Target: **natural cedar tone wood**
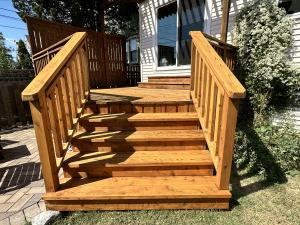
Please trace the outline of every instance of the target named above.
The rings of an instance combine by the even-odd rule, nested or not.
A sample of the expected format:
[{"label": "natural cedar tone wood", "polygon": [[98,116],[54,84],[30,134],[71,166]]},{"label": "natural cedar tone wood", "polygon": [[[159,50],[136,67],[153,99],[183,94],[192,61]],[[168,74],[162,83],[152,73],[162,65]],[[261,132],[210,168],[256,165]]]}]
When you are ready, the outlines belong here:
[{"label": "natural cedar tone wood", "polygon": [[224,112],[222,116],[221,131],[220,135],[221,137],[219,145],[218,153],[219,157],[219,162],[217,170],[217,185],[220,190],[229,190],[229,185],[231,170],[233,152],[233,148],[235,135],[236,124],[237,120],[238,106],[238,100],[233,100],[229,98],[224,98]]},{"label": "natural cedar tone wood", "polygon": [[22,93],[22,97],[23,101],[32,101],[37,99],[38,93],[40,93],[46,89],[57,76],[58,74],[73,54],[82,43],[82,42],[86,36],[86,32],[76,32],[72,37],[54,57],[45,67],[35,78],[25,89]]},{"label": "natural cedar tone wood", "polygon": [[49,97],[47,97],[47,103],[49,111],[50,124],[54,141],[55,150],[56,154],[56,157],[61,157],[62,155],[63,150],[62,143],[61,130],[59,126],[59,120],[58,115],[57,106],[54,93],[51,93]]},{"label": "natural cedar tone wood", "polygon": [[60,190],[53,193],[47,193],[43,196],[45,201],[56,201],[63,200],[61,201],[76,200],[105,200],[109,201],[114,200],[146,200],[163,199],[161,200],[172,199],[214,199],[212,198],[221,199],[228,199],[232,196],[228,190],[218,190],[215,184],[215,176],[171,176],[169,177],[115,177],[103,179],[70,179],[66,178],[60,180]]},{"label": "natural cedar tone wood", "polygon": [[157,82],[162,82],[166,83],[171,82],[169,83],[186,84],[191,84],[191,77],[190,75],[186,76],[173,76],[168,75],[164,76],[149,76],[148,78],[148,82],[152,83],[152,82],[156,83]]},{"label": "natural cedar tone wood", "polygon": [[55,86],[55,90],[57,109],[59,117],[59,122],[62,136],[62,140],[65,144],[68,140],[68,135],[67,120],[67,116],[65,110],[65,106],[64,104],[62,90],[61,81],[59,78],[59,80],[56,87]]},{"label": "natural cedar tone wood", "polygon": [[109,131],[105,132],[101,131],[97,132],[98,131],[92,132],[77,132],[73,138],[79,140],[87,140],[93,142],[116,142],[120,141],[133,142],[158,141],[196,141],[200,141],[204,139],[203,132],[200,130],[189,130],[191,131],[183,130],[156,130],[152,131]]},{"label": "natural cedar tone wood", "polygon": [[42,92],[39,96],[39,101],[33,101],[29,102],[30,107],[37,141],[42,170],[44,180],[47,193],[48,192],[53,192],[57,190],[59,185],[58,177],[57,172],[56,161],[52,141],[50,127],[50,123],[48,115],[48,111],[46,101],[46,96]]},{"label": "natural cedar tone wood", "polygon": [[67,125],[67,130],[69,130],[71,129],[73,125],[73,121],[71,105],[70,93],[69,86],[67,82],[68,81],[66,77],[66,73],[61,77],[60,84],[61,88],[63,97],[63,104],[65,108],[66,119]]},{"label": "natural cedar tone wood", "polygon": [[140,82],[139,84],[138,82],[138,87],[142,88],[157,89],[166,89],[183,90],[190,90],[190,84],[180,84],[173,82],[175,83],[165,82],[145,82],[147,83]]},{"label": "natural cedar tone wood", "polygon": [[69,201],[57,202],[52,203],[51,201],[46,201],[46,206],[48,210],[65,211],[83,211],[81,210],[87,211],[94,210],[92,211],[99,210],[153,210],[176,209],[229,209],[229,199],[216,199],[218,200],[213,199],[202,202],[202,199],[197,202],[190,203],[186,200],[182,200],[182,202],[178,203],[171,202],[163,203],[158,202],[154,203],[143,203],[139,200],[135,203],[97,203],[97,201],[93,202],[84,202],[82,201],[74,203]]},{"label": "natural cedar tone wood", "polygon": [[[76,118],[77,114],[77,110],[76,109],[78,108],[76,100],[75,92],[74,90],[75,88],[73,84],[72,74],[71,73],[70,68],[68,68],[66,69],[67,83],[69,87],[70,93],[71,110],[72,114],[72,118]],[[73,121],[72,119],[72,123],[73,125]]]},{"label": "natural cedar tone wood", "polygon": [[245,97],[245,89],[234,75],[226,65],[207,40],[201,32],[194,31],[190,32],[196,47],[198,49],[196,50],[201,52],[201,56],[205,62],[206,66],[208,66],[214,77],[222,84],[224,89],[230,98],[237,98],[237,99]]},{"label": "natural cedar tone wood", "polygon": [[186,166],[190,165],[199,166],[213,166],[209,152],[206,150],[198,151],[200,150],[191,150],[189,151],[164,151],[160,152],[156,151],[145,151],[129,152],[115,153],[99,152],[87,153],[83,154],[78,152],[68,152],[64,160],[65,165],[70,168],[82,168],[84,167],[89,168],[112,167],[135,167],[140,166],[144,167],[163,166]]},{"label": "natural cedar tone wood", "polygon": [[231,0],[222,0],[222,14],[221,31],[221,41],[226,42],[227,42],[228,23],[229,19],[229,15]]}]

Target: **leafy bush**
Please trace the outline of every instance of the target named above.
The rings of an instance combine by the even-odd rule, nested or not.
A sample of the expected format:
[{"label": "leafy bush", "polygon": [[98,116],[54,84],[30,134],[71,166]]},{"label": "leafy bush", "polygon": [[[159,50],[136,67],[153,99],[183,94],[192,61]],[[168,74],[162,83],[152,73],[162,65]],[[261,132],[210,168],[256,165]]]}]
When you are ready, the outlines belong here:
[{"label": "leafy bush", "polygon": [[259,173],[265,175],[268,181],[280,181],[284,173],[294,170],[300,170],[300,135],[298,131],[294,129],[291,123],[287,122],[287,120],[283,120],[278,124],[274,124],[270,121],[266,121],[258,126],[254,127],[246,123],[240,123],[237,130],[234,159],[238,168],[243,169],[248,169],[252,173]]},{"label": "leafy bush", "polygon": [[238,63],[236,73],[246,87],[248,99],[242,103],[237,133],[234,157],[237,167],[241,169],[247,169],[252,173],[260,173],[266,176],[267,180],[276,182],[281,181],[285,173],[296,169],[300,169],[300,134],[293,128],[289,119],[285,117],[280,120],[279,124],[274,124],[273,116],[278,109],[284,109],[291,101],[292,97],[300,86],[300,78],[299,73],[291,67],[289,51],[293,46],[292,29],[292,20],[288,17],[283,9],[278,8],[276,1],[272,0],[254,0],[247,4],[239,13],[236,20],[234,40],[235,44],[238,48]]},{"label": "leafy bush", "polygon": [[288,102],[288,100],[299,86],[299,73],[291,67],[289,54],[287,54],[293,43],[292,32],[292,28],[293,24],[291,19],[287,16],[284,10],[279,8],[274,0],[256,0],[247,4],[237,15],[235,29],[234,42],[238,49],[238,61],[237,74],[246,87],[248,96],[255,116],[263,116],[270,106],[277,106]]}]

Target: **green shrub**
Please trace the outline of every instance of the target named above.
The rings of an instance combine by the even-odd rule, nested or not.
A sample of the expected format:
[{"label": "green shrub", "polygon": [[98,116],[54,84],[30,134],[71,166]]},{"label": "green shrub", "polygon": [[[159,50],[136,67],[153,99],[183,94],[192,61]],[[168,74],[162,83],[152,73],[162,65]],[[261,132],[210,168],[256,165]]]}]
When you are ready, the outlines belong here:
[{"label": "green shrub", "polygon": [[270,181],[280,181],[284,173],[288,173],[291,171],[300,169],[300,133],[294,129],[292,124],[288,122],[290,120],[286,119],[276,125],[270,120],[268,120],[258,126],[254,127],[244,122],[239,124],[237,131],[234,157],[237,167],[241,169],[248,169],[250,173],[259,173],[265,176]]},{"label": "green shrub", "polygon": [[235,29],[234,42],[238,49],[238,57],[237,74],[244,84],[247,90],[247,94],[254,112],[255,119],[263,117],[267,110],[271,107],[286,105],[288,101],[300,84],[299,73],[293,69],[290,63],[291,59],[288,53],[293,44],[292,31],[293,24],[291,19],[287,16],[284,10],[279,8],[274,0],[255,0],[247,4],[237,15]]}]

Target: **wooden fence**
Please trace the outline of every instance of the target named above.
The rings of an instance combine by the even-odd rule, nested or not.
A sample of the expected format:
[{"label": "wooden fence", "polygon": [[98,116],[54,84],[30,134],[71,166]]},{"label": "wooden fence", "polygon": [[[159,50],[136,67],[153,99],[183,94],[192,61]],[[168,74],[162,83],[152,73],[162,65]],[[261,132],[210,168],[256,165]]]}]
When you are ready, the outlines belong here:
[{"label": "wooden fence", "polygon": [[129,86],[137,86],[139,81],[141,81],[141,77],[140,64],[127,64],[126,73],[126,77],[129,83]]},{"label": "wooden fence", "polygon": [[18,123],[25,124],[31,121],[31,116],[29,107],[27,102],[22,102],[21,97],[21,93],[26,86],[30,83],[34,76],[34,70],[0,70],[0,128],[3,129],[16,125]]},{"label": "wooden fence", "polygon": [[126,50],[125,46],[126,42],[125,38],[121,36],[108,35],[101,32],[90,31],[80,28],[57,23],[47,21],[43,21],[32,17],[26,17],[34,63],[36,74],[41,71],[41,70],[62,47],[73,33],[80,31],[87,31],[87,43],[89,64],[90,80],[90,84],[92,88],[109,87],[124,86],[128,85],[128,81],[126,78]]}]

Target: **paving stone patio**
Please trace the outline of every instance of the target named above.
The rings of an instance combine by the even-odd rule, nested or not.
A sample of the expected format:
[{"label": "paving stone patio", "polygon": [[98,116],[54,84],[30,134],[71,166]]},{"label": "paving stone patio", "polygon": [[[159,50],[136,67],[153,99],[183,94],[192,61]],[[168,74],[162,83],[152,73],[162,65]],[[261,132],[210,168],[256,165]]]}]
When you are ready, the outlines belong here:
[{"label": "paving stone patio", "polygon": [[46,210],[44,202],[41,199],[42,194],[45,192],[38,152],[34,130],[33,128],[22,128],[0,133],[1,139],[0,143],[3,148],[0,153],[4,158],[0,160],[0,225],[23,225],[26,220],[29,221],[40,212]]}]

